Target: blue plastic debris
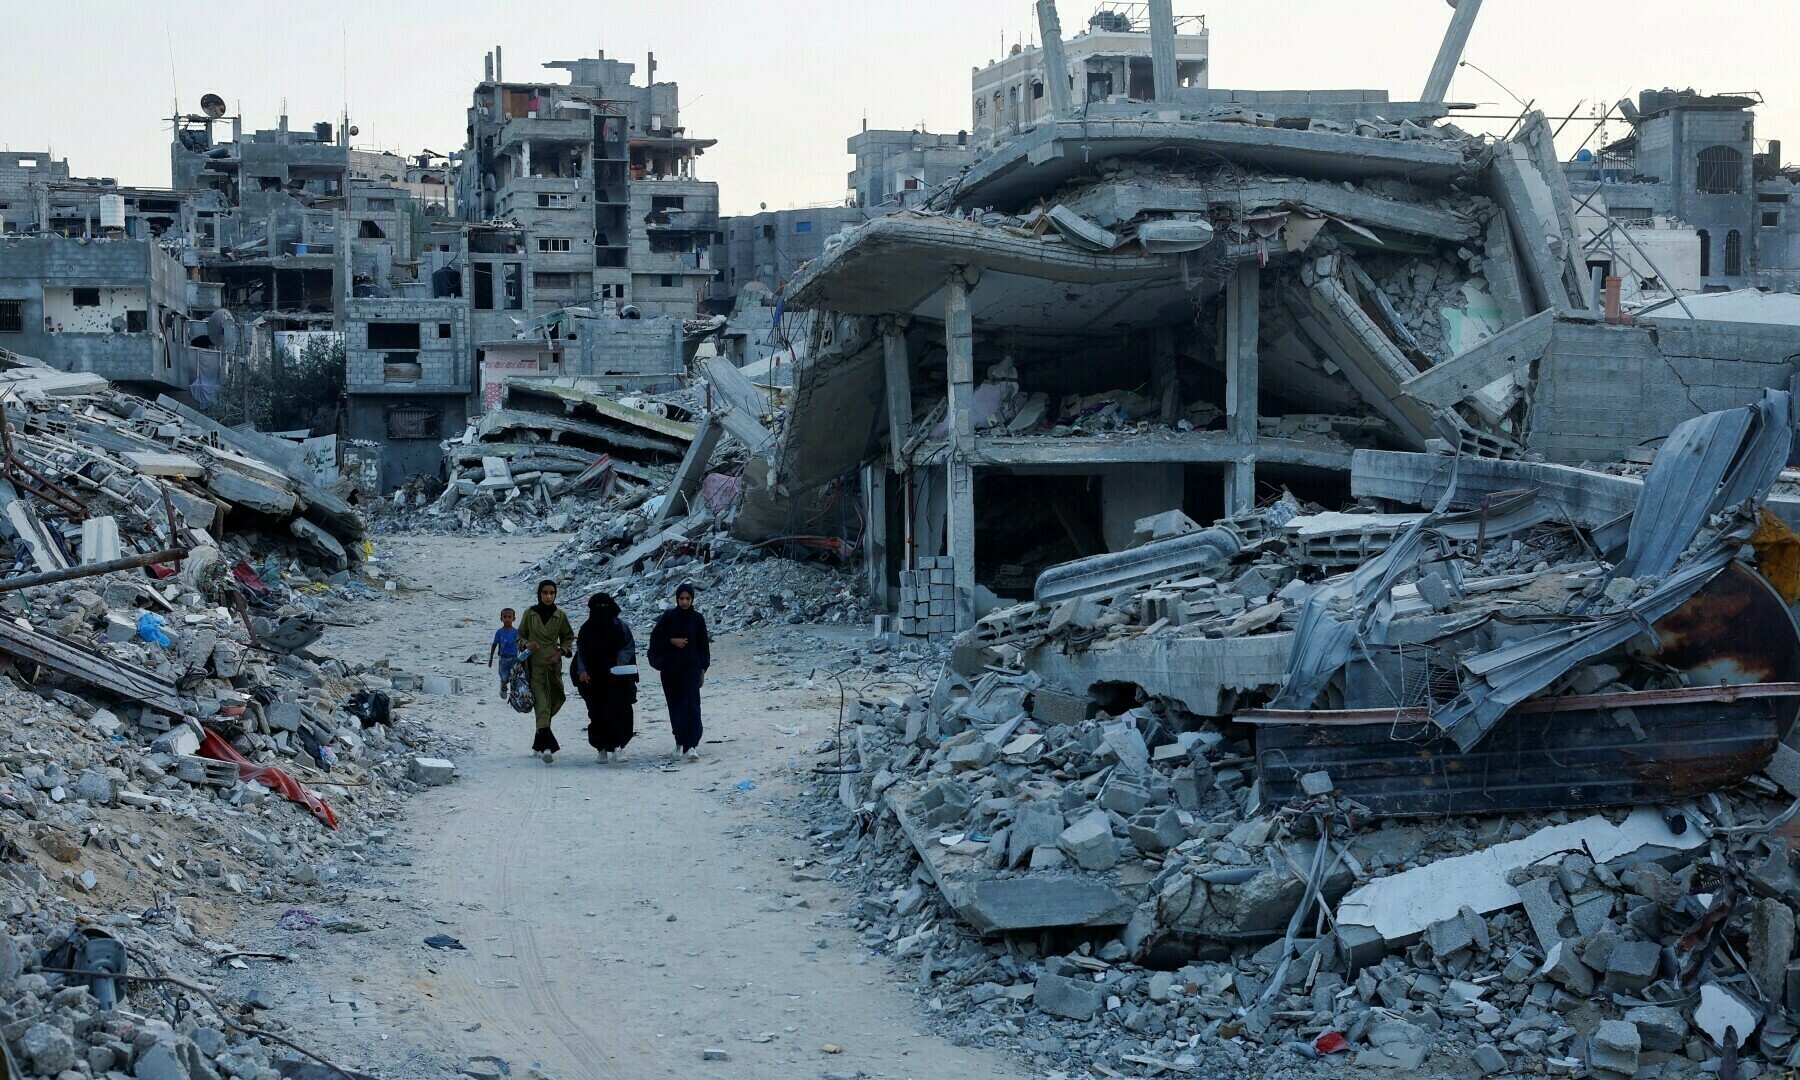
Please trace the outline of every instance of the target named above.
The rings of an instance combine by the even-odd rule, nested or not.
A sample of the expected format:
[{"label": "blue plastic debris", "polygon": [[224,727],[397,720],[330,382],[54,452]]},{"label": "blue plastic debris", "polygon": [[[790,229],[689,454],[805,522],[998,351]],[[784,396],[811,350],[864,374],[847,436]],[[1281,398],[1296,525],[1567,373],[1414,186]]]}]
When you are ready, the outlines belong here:
[{"label": "blue plastic debris", "polygon": [[165,648],[172,645],[172,639],[164,630],[165,622],[160,615],[150,612],[144,612],[137,621],[136,627],[139,636],[144,640]]}]

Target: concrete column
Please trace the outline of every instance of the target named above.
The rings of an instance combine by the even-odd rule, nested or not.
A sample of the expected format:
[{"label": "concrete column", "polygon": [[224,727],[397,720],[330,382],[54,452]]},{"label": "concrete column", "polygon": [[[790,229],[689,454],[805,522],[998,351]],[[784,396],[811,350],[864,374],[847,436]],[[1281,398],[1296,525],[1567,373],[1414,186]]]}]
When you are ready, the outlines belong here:
[{"label": "concrete column", "polygon": [[1058,120],[1067,119],[1071,114],[1069,75],[1060,21],[1054,0],[1037,0],[1036,6],[1042,43],[1043,72],[1049,103],[1049,117]]},{"label": "concrete column", "polygon": [[861,470],[864,509],[866,522],[863,544],[864,563],[869,591],[877,611],[888,612],[893,609],[889,589],[888,558],[889,554],[888,521],[888,471],[874,466],[866,466]]},{"label": "concrete column", "polygon": [[1173,0],[1148,0],[1154,87],[1154,94],[1156,102],[1172,102],[1176,99],[1177,83],[1177,66],[1173,9]]},{"label": "concrete column", "polygon": [[1107,551],[1116,552],[1126,550],[1133,542],[1136,521],[1162,512],[1182,508],[1185,489],[1185,468],[1180,465],[1107,466],[1102,474],[1102,527]]},{"label": "concrete column", "polygon": [[1444,100],[1456,69],[1459,64],[1483,0],[1449,0],[1455,10],[1421,97],[1423,102],[1440,102]]},{"label": "concrete column", "polygon": [[1174,328],[1162,327],[1154,330],[1151,334],[1153,390],[1160,404],[1159,419],[1166,424],[1172,424],[1180,417],[1181,403],[1177,349],[1177,336]]},{"label": "concrete column", "polygon": [[883,339],[887,409],[889,418],[891,451],[890,456],[891,466],[897,473],[905,468],[902,458],[903,447],[911,436],[913,420],[912,409],[911,368],[905,337],[905,325],[902,319],[884,316],[879,323]]},{"label": "concrete column", "polygon": [[1255,462],[1258,434],[1258,391],[1259,373],[1258,352],[1260,269],[1254,259],[1241,260],[1225,288],[1225,323],[1226,409],[1227,429],[1240,448],[1226,470],[1226,509],[1228,514],[1246,513],[1255,507]]},{"label": "concrete column", "polygon": [[947,550],[954,570],[956,631],[961,631],[974,625],[975,525],[972,410],[973,380],[973,336],[967,281],[959,268],[950,274],[946,298],[946,323],[949,451],[946,464],[948,489]]}]

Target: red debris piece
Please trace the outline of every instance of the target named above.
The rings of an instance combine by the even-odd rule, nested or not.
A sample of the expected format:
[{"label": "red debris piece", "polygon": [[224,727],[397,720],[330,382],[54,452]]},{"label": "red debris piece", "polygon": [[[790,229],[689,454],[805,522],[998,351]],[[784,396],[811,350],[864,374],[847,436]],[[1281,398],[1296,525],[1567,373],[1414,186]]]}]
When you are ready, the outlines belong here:
[{"label": "red debris piece", "polygon": [[339,828],[335,816],[327,804],[281,769],[271,766],[259,766],[249,761],[216,732],[208,729],[199,749],[200,755],[236,764],[240,780],[255,781],[297,803],[305,806],[319,819],[333,829]]}]

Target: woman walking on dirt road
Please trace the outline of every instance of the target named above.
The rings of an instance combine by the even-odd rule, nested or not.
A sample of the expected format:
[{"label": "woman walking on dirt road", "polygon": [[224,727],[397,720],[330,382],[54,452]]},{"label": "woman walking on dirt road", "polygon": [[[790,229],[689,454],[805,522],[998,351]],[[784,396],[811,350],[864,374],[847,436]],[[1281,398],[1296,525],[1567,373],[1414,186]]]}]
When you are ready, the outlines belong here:
[{"label": "woman walking on dirt road", "polygon": [[639,679],[636,664],[636,647],[633,635],[622,619],[617,601],[607,593],[598,593],[589,599],[589,618],[579,630],[577,651],[580,673],[576,676],[577,688],[585,702],[589,719],[588,742],[598,751],[601,761],[623,762],[625,746],[634,735],[633,712]]},{"label": "woman walking on dirt road", "polygon": [[679,755],[698,761],[698,749],[703,733],[700,704],[700,691],[710,664],[710,641],[704,617],[694,607],[695,587],[685,582],[676,590],[676,607],[665,611],[659,618],[651,634],[647,657],[651,666],[659,671]]},{"label": "woman walking on dirt road", "polygon": [[563,687],[562,659],[573,654],[574,631],[566,615],[556,606],[557,586],[553,580],[539,582],[537,591],[538,603],[528,609],[519,627],[519,639],[522,651],[528,649],[527,672],[532,695],[536,729],[532,750],[540,755],[545,764],[550,764],[560,747],[551,729],[552,721],[567,699]]}]

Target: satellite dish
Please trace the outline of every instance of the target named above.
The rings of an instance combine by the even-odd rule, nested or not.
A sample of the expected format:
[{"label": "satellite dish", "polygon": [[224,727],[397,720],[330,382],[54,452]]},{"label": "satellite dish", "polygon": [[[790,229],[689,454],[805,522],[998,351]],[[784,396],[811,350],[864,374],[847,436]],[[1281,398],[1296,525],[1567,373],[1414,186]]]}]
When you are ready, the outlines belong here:
[{"label": "satellite dish", "polygon": [[360,134],[360,130],[359,127],[353,125],[348,128],[348,134],[351,136],[356,136]]},{"label": "satellite dish", "polygon": [[216,94],[208,93],[201,98],[200,107],[205,115],[214,119],[224,116],[226,112],[226,104],[223,98]]}]

